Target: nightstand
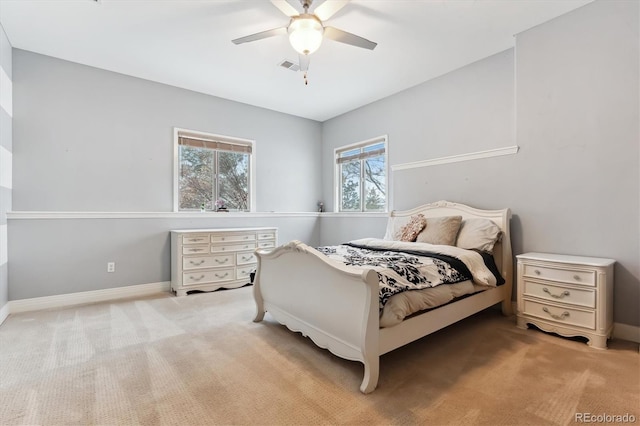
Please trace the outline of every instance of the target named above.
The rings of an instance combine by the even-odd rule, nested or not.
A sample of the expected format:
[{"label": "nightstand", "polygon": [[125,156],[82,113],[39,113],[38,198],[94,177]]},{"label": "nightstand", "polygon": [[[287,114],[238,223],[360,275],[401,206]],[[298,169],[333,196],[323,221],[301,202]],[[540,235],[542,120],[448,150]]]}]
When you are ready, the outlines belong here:
[{"label": "nightstand", "polygon": [[611,259],[540,253],[526,253],[517,256],[517,321],[518,327],[527,329],[527,324],[532,324],[547,332],[553,332],[563,336],[581,336],[587,338],[589,346],[600,349],[607,349],[607,340],[611,335],[613,324],[613,280],[615,260]]}]

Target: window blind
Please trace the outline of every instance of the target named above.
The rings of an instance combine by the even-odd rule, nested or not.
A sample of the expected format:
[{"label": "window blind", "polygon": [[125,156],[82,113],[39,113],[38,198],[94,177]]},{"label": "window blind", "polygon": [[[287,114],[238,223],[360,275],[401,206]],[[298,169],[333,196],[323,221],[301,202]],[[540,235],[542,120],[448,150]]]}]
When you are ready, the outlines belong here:
[{"label": "window blind", "polygon": [[252,154],[252,148],[250,144],[233,143],[226,141],[211,140],[189,136],[179,136],[178,145],[187,146],[198,148],[203,148],[222,151]]},{"label": "window blind", "polygon": [[356,160],[361,160],[380,156],[385,153],[385,149],[383,147],[382,149],[372,150],[374,151],[363,152],[356,154],[337,158],[337,163],[340,164]]}]

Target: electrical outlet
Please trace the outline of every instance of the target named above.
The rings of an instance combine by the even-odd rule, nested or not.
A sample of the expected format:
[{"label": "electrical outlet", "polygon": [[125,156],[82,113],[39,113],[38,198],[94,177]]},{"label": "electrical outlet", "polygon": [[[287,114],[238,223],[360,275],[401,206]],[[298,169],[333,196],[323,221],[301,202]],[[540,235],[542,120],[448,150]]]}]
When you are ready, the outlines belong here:
[{"label": "electrical outlet", "polygon": [[115,262],[108,262],[107,265],[107,271],[108,273],[112,273],[115,272]]}]

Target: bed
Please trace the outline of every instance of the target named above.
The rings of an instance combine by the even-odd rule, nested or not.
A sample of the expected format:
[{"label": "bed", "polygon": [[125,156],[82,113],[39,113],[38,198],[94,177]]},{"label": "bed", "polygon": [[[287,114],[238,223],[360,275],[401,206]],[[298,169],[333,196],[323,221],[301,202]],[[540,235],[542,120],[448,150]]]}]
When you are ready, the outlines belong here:
[{"label": "bed", "polygon": [[272,250],[256,250],[258,265],[254,282],[253,293],[256,305],[255,323],[262,321],[266,311],[277,321],[292,330],[310,338],[317,346],[327,349],[336,356],[364,363],[364,375],[360,390],[365,394],[373,391],[377,385],[379,373],[379,356],[421,338],[489,307],[500,303],[503,315],[511,315],[511,300],[513,273],[513,263],[509,227],[510,209],[482,210],[457,203],[440,201],[405,211],[394,211],[390,213],[384,241],[393,240],[394,230],[407,228],[407,223],[420,216],[433,221],[450,217],[462,217],[462,224],[480,220],[489,221],[500,229],[500,238],[495,241],[492,250],[495,266],[504,280],[502,285],[487,286],[436,308],[414,313],[395,325],[381,328],[381,280],[376,268],[347,265],[333,259],[322,251],[298,241],[291,241]]}]

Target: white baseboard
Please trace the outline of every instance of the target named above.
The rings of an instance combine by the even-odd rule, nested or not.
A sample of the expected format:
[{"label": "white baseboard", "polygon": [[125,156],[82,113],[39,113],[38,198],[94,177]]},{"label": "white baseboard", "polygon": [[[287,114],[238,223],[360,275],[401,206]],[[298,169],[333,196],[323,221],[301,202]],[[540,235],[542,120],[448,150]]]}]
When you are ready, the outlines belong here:
[{"label": "white baseboard", "polygon": [[54,308],[66,307],[70,306],[114,300],[124,298],[144,296],[170,291],[170,281],[165,282],[160,282],[106,289],[57,295],[9,301],[0,311],[0,315],[8,305],[8,314]]},{"label": "white baseboard", "polygon": [[7,317],[9,316],[10,302],[8,302],[1,308],[0,309],[0,325],[4,322]]},{"label": "white baseboard", "polygon": [[625,340],[637,343],[640,343],[640,327],[619,323],[614,323],[613,337],[618,339]]}]

